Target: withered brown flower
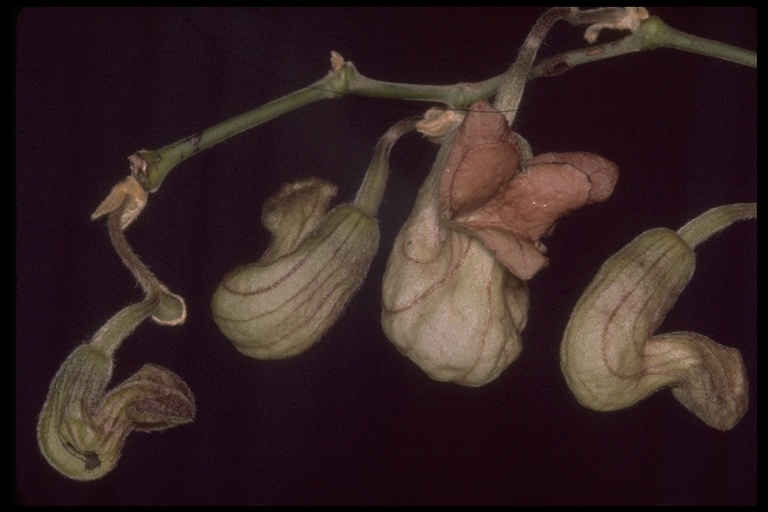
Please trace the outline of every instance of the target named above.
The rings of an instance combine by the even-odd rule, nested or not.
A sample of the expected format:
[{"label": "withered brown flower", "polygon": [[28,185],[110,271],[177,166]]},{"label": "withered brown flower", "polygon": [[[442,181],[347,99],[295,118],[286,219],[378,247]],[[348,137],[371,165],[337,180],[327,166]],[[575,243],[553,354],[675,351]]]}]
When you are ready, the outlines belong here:
[{"label": "withered brown flower", "polygon": [[528,280],[548,263],[541,238],[551,233],[558,219],[587,204],[603,201],[610,196],[618,178],[618,169],[614,163],[598,155],[584,152],[548,153],[525,159],[521,145],[525,143],[511,130],[502,114],[486,102],[477,102],[472,106],[455,139],[441,178],[439,191],[443,217],[453,227],[467,231],[481,240],[495,255],[496,259],[520,279]]},{"label": "withered brown flower", "polygon": [[526,281],[547,263],[541,238],[549,233],[560,217],[585,204],[606,199],[611,193],[618,176],[616,166],[604,158],[588,153],[548,153],[531,158],[527,143],[510,129],[503,115],[484,101],[474,104],[452,141],[446,137],[430,174],[421,188],[413,211],[396,238],[383,280],[382,327],[393,344],[435,380],[450,381],[469,386],[481,386],[493,380],[518,357],[522,347],[521,334],[527,321],[529,301]]}]

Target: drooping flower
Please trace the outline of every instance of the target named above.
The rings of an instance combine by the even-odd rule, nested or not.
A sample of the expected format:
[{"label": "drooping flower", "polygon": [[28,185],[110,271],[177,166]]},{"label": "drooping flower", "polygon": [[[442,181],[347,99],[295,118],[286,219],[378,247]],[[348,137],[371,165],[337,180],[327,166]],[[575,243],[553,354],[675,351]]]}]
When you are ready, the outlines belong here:
[{"label": "drooping flower", "polygon": [[287,358],[303,352],[316,343],[336,321],[351,298],[361,286],[378,247],[379,235],[377,221],[352,204],[342,204],[328,211],[328,206],[337,189],[332,184],[315,178],[285,185],[279,193],[265,203],[262,219],[273,235],[271,244],[260,261],[239,267],[226,276],[215,292],[211,303],[214,319],[222,332],[232,341],[238,350],[248,356],[260,359]]},{"label": "drooping flower", "polygon": [[615,164],[601,157],[588,153],[550,153],[531,158],[527,143],[510,129],[505,118],[486,102],[478,102],[472,107],[453,138],[447,136],[430,174],[420,191],[413,211],[398,235],[388,262],[383,284],[382,326],[389,339],[405,354],[436,380],[451,381],[470,386],[480,386],[494,379],[517,358],[522,348],[520,334],[526,324],[528,309],[528,280],[547,263],[541,238],[550,233],[557,219],[583,205],[606,199],[610,195],[618,175]]},{"label": "drooping flower", "polygon": [[740,352],[735,348],[724,346],[705,336],[694,332],[655,333],[693,275],[695,267],[695,247],[715,233],[737,221],[756,217],[756,203],[722,205],[703,213],[676,232],[665,228],[651,229],[638,236],[604,263],[574,308],[561,344],[561,368],[567,384],[581,405],[594,410],[610,411],[629,407],[664,388],[669,388],[676,399],[705,423],[720,430],[732,429],[745,413],[748,403],[748,386],[745,367]]},{"label": "drooping flower", "polygon": [[328,209],[337,189],[333,184],[314,178],[287,184],[263,205],[262,221],[272,234],[272,242],[258,262],[239,267],[227,274],[214,293],[211,304],[214,319],[222,332],[243,354],[260,359],[278,359],[292,357],[309,349],[331,328],[362,284],[379,245],[379,230],[376,215],[385,190],[389,169],[389,154],[395,142],[415,125],[415,119],[409,119],[395,124],[379,141],[355,200]]},{"label": "drooping flower", "polygon": [[86,344],[78,346],[63,363],[52,381],[38,420],[37,434],[40,450],[51,466],[67,477],[77,480],[93,480],[104,476],[116,466],[127,438],[131,432],[164,430],[193,421],[196,409],[194,397],[188,386],[178,375],[160,366],[148,364],[120,384],[108,390],[114,367],[115,353],[127,337],[147,318],[161,325],[181,325],[186,319],[186,306],[183,298],[169,291],[138,258],[126,240],[124,232],[146,203],[147,194],[132,176],[115,186],[94,214],[93,219],[108,214],[108,228],[113,247],[145,291],[144,300],[126,307],[109,319]]},{"label": "drooping flower", "polygon": [[195,402],[191,390],[179,376],[164,367],[148,364],[113,389],[106,390],[113,372],[114,362],[113,356],[90,342],[77,347],[62,365],[53,380],[38,422],[38,440],[41,452],[52,466],[65,476],[77,480],[93,480],[102,477],[116,466],[128,435],[134,431],[146,432],[163,430],[191,422],[195,415]]}]

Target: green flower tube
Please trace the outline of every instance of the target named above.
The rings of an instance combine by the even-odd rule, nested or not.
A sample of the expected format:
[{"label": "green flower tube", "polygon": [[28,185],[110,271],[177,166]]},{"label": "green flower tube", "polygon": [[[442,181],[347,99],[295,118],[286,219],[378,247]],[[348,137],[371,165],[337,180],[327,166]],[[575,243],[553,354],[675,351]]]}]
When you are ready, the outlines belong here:
[{"label": "green flower tube", "polygon": [[756,217],[756,203],[727,205],[707,211],[676,232],[665,228],[652,229],[643,233],[605,262],[574,308],[563,338],[560,351],[562,372],[569,387],[581,404],[593,410],[606,411],[627,408],[657,391],[669,387],[677,400],[708,425],[720,430],[732,429],[746,412],[748,387],[744,365],[738,350],[719,344],[705,336],[691,332],[654,334],[692,276],[695,268],[694,246],[736,221]]},{"label": "green flower tube", "polygon": [[85,344],[76,348],[62,365],[53,380],[39,418],[37,432],[41,452],[52,467],[67,477],[77,480],[94,480],[102,477],[116,466],[128,435],[133,431],[156,431],[191,422],[195,414],[195,402],[191,391],[181,378],[168,370],[159,366],[148,364],[121,384],[110,390],[106,390],[113,372],[113,356],[93,344]]},{"label": "green flower tube", "polygon": [[413,128],[416,120],[407,120],[392,127],[380,141],[355,201],[329,209],[330,202],[336,193],[336,186],[314,178],[286,185],[263,205],[262,221],[272,234],[271,244],[258,262],[237,268],[226,276],[215,291],[211,303],[214,320],[224,335],[231,340],[241,353],[259,359],[282,359],[300,354],[316,343],[338,319],[348,302],[362,285],[379,244],[379,232],[376,214],[385,188],[388,171],[388,156],[393,145],[402,134]]}]

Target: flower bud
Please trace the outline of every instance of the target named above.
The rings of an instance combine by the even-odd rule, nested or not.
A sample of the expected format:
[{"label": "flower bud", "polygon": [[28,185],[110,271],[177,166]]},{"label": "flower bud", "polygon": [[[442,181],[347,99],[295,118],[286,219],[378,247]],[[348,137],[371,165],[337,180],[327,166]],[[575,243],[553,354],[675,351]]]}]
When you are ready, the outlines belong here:
[{"label": "flower bud", "polygon": [[343,204],[327,212],[328,205],[336,190],[333,185],[316,178],[287,185],[264,205],[263,222],[272,232],[272,242],[260,261],[234,270],[226,276],[215,292],[212,301],[213,316],[222,333],[232,341],[238,350],[249,356],[262,359],[286,358],[302,352],[311,346],[332,326],[349,300],[361,286],[378,246],[379,234],[376,220],[352,204]]},{"label": "flower bud", "polygon": [[561,368],[569,387],[582,405],[595,410],[604,411],[627,408],[663,387],[670,387],[676,399],[708,425],[721,430],[731,429],[740,419],[747,408],[747,390],[746,373],[740,353],[697,333],[680,332],[653,335],[692,276],[695,265],[694,245],[735,221],[756,216],[755,204],[725,206],[708,211],[676,232],[663,228],[646,231],[605,262],[574,308],[561,345]]},{"label": "flower bud", "polygon": [[211,304],[214,319],[223,334],[229,338],[240,352],[258,359],[276,359],[294,356],[314,345],[336,321],[351,298],[362,285],[379,243],[379,228],[375,217],[386,186],[390,150],[399,137],[414,127],[416,119],[409,119],[395,124],[379,141],[361,186],[353,203],[340,205],[328,211],[330,201],[336,193],[336,186],[314,178],[287,185],[264,205],[262,221],[272,234],[272,243],[258,262],[237,268],[226,276],[215,292]]},{"label": "flower bud", "polygon": [[90,344],[80,346],[65,360],[53,380],[38,422],[38,440],[41,451],[49,463],[65,476],[77,480],[93,480],[103,476],[115,467],[127,437],[133,430],[146,431],[162,430],[193,421],[195,413],[195,404],[191,391],[179,377],[165,368],[148,364],[120,385],[105,393],[113,368],[112,357]]}]

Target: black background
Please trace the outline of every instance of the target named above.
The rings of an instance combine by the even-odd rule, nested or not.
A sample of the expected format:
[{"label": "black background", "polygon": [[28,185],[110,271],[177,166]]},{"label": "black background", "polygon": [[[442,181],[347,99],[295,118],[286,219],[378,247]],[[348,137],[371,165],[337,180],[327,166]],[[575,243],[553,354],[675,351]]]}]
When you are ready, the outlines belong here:
[{"label": "black background", "polygon": [[[261,204],[285,182],[313,175],[338,183],[340,201],[352,199],[378,138],[394,121],[424,111],[426,104],[350,97],[311,104],[195,156],[175,169],[128,232],[129,241],[158,277],[187,300],[189,318],[183,327],[163,327],[146,322],[119,348],[114,382],[120,382],[147,362],[164,365],[184,378],[195,393],[199,413],[192,424],[157,433],[131,433],[118,466],[101,480],[88,483],[69,481],[47,465],[37,448],[34,427],[51,379],[67,355],[119,309],[141,298],[140,290],[111,248],[103,221],[91,222],[89,216],[113,185],[128,175],[127,156],[139,148],[155,149],[311,83],[329,71],[329,51],[336,50],[368,77],[397,82],[445,84],[486,79],[505,71],[541,9],[277,9],[267,8],[24,9],[16,18],[16,499],[23,504],[746,504],[757,501],[756,364],[756,221],[739,223],[699,247],[696,274],[661,329],[696,331],[742,351],[751,385],[749,410],[736,428],[724,433],[704,425],[664,390],[623,412],[597,413],[579,406],[562,380],[558,357],[559,342],[571,308],[603,260],[644,230],[661,226],[676,228],[713,205],[757,200],[755,69],[663,48],[575,68],[563,76],[531,82],[515,125],[536,151],[593,151],[616,161],[622,175],[611,199],[563,219],[547,243],[551,265],[531,281],[532,304],[521,356],[496,381],[477,389],[432,381],[388,342],[379,325],[381,276],[393,241],[434,158],[437,148],[414,134],[404,137],[393,150],[391,177],[380,215],[382,242],[366,283],[336,326],[310,351],[287,361],[256,361],[238,353],[217,330],[208,309],[211,294],[226,271],[259,258],[269,239],[259,220]],[[672,27],[755,51],[757,11],[746,8],[690,9],[651,9]],[[562,23],[552,31],[540,55],[545,56],[582,45],[580,31]]]}]

